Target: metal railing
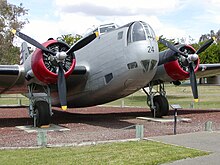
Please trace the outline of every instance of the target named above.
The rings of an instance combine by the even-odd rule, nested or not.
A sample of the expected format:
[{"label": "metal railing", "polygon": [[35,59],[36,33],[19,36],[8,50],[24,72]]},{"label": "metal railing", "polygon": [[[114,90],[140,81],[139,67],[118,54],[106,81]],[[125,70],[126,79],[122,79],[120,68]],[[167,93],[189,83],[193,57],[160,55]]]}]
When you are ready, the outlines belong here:
[{"label": "metal railing", "polygon": [[25,96],[18,94],[3,94],[1,95],[0,96],[0,107],[22,107],[27,106],[29,105],[29,101],[28,98],[25,97]]}]

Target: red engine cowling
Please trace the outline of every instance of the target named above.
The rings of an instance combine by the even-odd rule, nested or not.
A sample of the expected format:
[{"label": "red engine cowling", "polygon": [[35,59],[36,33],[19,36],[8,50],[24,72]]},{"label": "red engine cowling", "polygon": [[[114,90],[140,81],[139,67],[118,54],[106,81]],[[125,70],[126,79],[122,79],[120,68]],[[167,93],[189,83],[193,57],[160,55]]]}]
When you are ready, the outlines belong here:
[{"label": "red engine cowling", "polygon": [[[57,82],[58,75],[57,72],[57,66],[54,65],[49,58],[51,56],[39,49],[36,49],[32,56],[31,61],[31,66],[33,73],[40,82],[47,84],[53,84]],[[48,40],[48,41],[42,44],[42,45],[55,52],[60,51],[66,51],[70,48],[69,47],[66,43],[55,40]],[[73,55],[68,55],[64,61],[63,64],[64,73],[66,78],[71,74],[74,69],[76,62],[75,56],[73,52]]]},{"label": "red engine cowling", "polygon": [[[182,64],[180,60],[177,59],[177,60],[169,62],[164,64],[164,67],[168,76],[174,80],[183,80],[189,78],[189,72],[187,71],[187,67],[186,67]],[[192,46],[188,45],[184,45],[179,48],[179,50],[183,52],[186,51],[187,51],[188,54],[194,54],[196,52],[194,48]],[[199,59],[195,61],[194,62],[195,67],[194,71],[196,72],[198,70],[199,64]]]}]

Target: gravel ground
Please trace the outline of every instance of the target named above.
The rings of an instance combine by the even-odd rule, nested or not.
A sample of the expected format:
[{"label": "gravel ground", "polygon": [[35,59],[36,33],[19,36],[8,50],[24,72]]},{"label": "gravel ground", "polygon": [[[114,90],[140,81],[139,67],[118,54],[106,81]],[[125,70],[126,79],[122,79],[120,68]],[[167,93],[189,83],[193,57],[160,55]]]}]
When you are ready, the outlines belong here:
[{"label": "gravel ground", "polygon": [[[144,125],[144,137],[156,136],[173,134],[173,122],[165,123],[153,122],[137,119],[135,117],[151,116],[150,111],[144,108],[127,108],[105,107],[92,107],[90,108],[70,109],[66,112],[59,111],[58,109],[54,108],[54,115],[52,119],[52,123],[69,128],[71,131],[56,131],[47,133],[47,143],[54,145],[66,145],[74,143],[93,142],[111,140],[118,140],[135,138],[135,125],[140,124]],[[0,108],[0,148],[9,147],[33,147],[37,146],[37,133],[27,133],[16,128],[15,126],[28,125],[32,125],[32,120],[28,116],[28,111],[24,108]],[[178,122],[177,127],[177,134],[193,132],[204,131],[205,124],[208,120],[213,122],[213,130],[220,130],[220,110],[178,110],[178,117],[190,118],[191,122]],[[173,111],[171,110],[168,117],[173,118]]]}]

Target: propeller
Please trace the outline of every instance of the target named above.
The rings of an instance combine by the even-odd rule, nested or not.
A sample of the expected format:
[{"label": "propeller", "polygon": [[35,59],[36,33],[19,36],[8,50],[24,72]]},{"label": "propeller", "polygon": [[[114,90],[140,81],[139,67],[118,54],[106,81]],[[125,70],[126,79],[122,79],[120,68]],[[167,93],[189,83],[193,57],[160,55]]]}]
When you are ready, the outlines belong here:
[{"label": "propeller", "polygon": [[191,61],[189,64],[189,68],[190,82],[193,95],[195,103],[196,102],[198,102],[198,92],[197,85],[196,76],[194,71],[193,64]]},{"label": "propeller", "polygon": [[66,93],[66,82],[64,73],[63,69],[62,62],[59,62],[58,65],[59,68],[58,73],[58,78],[57,82],[58,86],[58,95],[59,93],[60,102],[62,110],[66,110],[67,108]]},{"label": "propeller", "polygon": [[201,46],[196,52],[196,54],[199,54],[208,48],[215,40],[215,38],[213,37],[210,39]]},{"label": "propeller", "polygon": [[188,57],[187,56],[184,52],[182,52],[169,42],[167,40],[160,38],[159,37],[159,42],[160,42],[165,45],[165,46],[169,48],[175,52],[176,52],[184,56],[184,57]]},{"label": "propeller", "polygon": [[193,95],[195,103],[196,102],[198,102],[198,93],[196,77],[194,70],[193,63],[194,61],[198,60],[198,54],[202,53],[204,51],[214,42],[214,38],[209,39],[209,40],[202,45],[194,54],[189,54],[186,52],[182,52],[169,42],[164,39],[163,40],[160,36],[159,41],[160,42],[175,52],[179,53],[178,54],[183,56],[183,58],[182,59],[184,64],[188,65],[190,78],[190,82]]},{"label": "propeller", "polygon": [[58,87],[58,93],[60,101],[61,107],[64,110],[68,109],[67,108],[66,91],[67,93],[66,86],[66,81],[64,72],[63,67],[63,62],[67,55],[72,55],[73,52],[78,50],[82,48],[94,40],[98,35],[98,33],[93,33],[81,39],[73,45],[70,49],[65,52],[54,52],[48,49],[41,44],[37,41],[30,37],[20,32],[13,29],[14,30],[11,30],[13,34],[17,35],[20,38],[32,45],[42,50],[43,52],[48,53],[48,54],[53,56],[51,59],[53,60],[53,64],[57,66],[58,66],[58,77],[57,81]]},{"label": "propeller", "polygon": [[18,36],[20,38],[32,45],[38,48],[47,53],[54,55],[56,55],[56,53],[52,51],[51,51],[35,40],[28,36],[20,32],[13,29],[14,30],[11,30],[13,34]]},{"label": "propeller", "polygon": [[92,41],[98,36],[98,32],[96,32],[92,34],[87,36],[87,37],[81,39],[77,42],[66,52],[68,55],[71,54],[73,54],[71,53],[80,49],[91,42]]}]

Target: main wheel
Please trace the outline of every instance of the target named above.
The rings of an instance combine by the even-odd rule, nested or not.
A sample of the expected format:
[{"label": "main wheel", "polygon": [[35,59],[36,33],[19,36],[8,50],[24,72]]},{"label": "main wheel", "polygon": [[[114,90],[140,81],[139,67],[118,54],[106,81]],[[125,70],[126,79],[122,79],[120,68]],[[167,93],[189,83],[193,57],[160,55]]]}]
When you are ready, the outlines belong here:
[{"label": "main wheel", "polygon": [[169,104],[167,98],[165,96],[161,96],[163,108],[162,106],[162,116],[164,116],[168,115],[169,111]]},{"label": "main wheel", "polygon": [[36,101],[35,104],[34,109],[36,116],[36,126],[39,127],[43,126],[44,125],[49,125],[50,123],[50,119],[51,117],[50,112],[49,105],[46,101],[40,100],[41,101]]},{"label": "main wheel", "polygon": [[[155,110],[155,117],[161,118],[163,116],[167,115],[169,111],[169,104],[166,98],[167,97],[165,97],[161,95],[158,95],[154,97],[153,100],[156,112]],[[154,109],[151,109],[152,114],[154,117]]]}]

